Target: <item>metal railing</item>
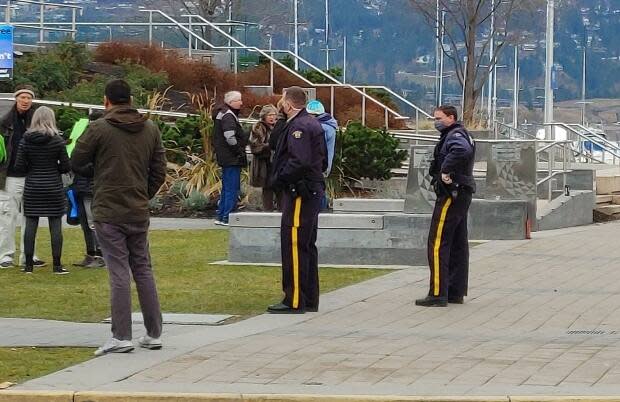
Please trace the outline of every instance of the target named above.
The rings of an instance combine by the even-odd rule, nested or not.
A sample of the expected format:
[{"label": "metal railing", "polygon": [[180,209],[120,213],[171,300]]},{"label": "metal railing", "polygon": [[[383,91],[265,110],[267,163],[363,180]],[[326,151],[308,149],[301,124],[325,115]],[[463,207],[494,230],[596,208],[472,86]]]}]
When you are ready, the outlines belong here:
[{"label": "metal railing", "polygon": [[[497,140],[500,134],[504,135],[509,139],[538,139],[535,135],[531,134],[526,131],[519,129],[507,124],[495,120],[494,128],[495,126],[494,135]],[[508,134],[504,134],[507,130]]]},{"label": "metal railing", "polygon": [[[601,151],[602,155],[602,163],[606,163],[605,152],[612,156],[612,164],[617,165],[620,160],[620,147],[598,134],[593,132],[578,124],[556,123],[549,123],[544,126],[551,127],[552,137],[555,137],[555,129],[558,127],[565,129],[567,133],[567,137],[574,136],[578,144],[577,148],[581,154],[594,161],[594,146],[598,147]],[[591,154],[588,154],[585,150],[584,144],[587,143],[591,144]],[[574,141],[573,139],[569,138],[567,139]],[[585,130],[588,134],[584,134]]]},{"label": "metal railing", "polygon": [[[0,7],[5,7],[5,22],[16,27],[39,30],[39,41],[44,42],[44,35],[45,31],[52,31],[69,32],[74,40],[77,30],[77,13],[79,9],[80,15],[83,13],[83,7],[69,4],[53,3],[49,3],[44,1],[24,0],[7,0],[6,4]],[[18,22],[11,22],[12,8],[15,3],[19,3],[35,5],[39,5],[39,21],[30,23]],[[46,7],[53,8],[67,9],[71,10],[72,16],[71,22],[63,25],[71,25],[70,29],[55,27],[48,27],[49,23],[45,21],[45,11]]]},{"label": "metal railing", "polygon": [[[566,187],[567,179],[567,174],[571,171],[568,166],[568,154],[572,155],[572,141],[567,140],[561,141],[554,141],[536,140],[547,144],[539,148],[537,146],[536,155],[537,167],[541,162],[540,156],[544,153],[547,153],[547,176],[537,181],[537,188],[538,188],[561,174],[563,181],[562,189]],[[559,149],[561,152],[562,169],[556,169],[555,166],[557,160],[555,152]],[[553,198],[553,187],[550,182],[547,188],[547,198],[550,202]],[[539,172],[537,168],[537,174]]]},{"label": "metal railing", "polygon": [[[76,37],[78,27],[87,26],[126,26],[147,27],[149,44],[153,44],[153,29],[158,26],[166,26],[176,28],[188,38],[188,54],[190,58],[195,48],[199,42],[213,50],[223,50],[231,52],[233,56],[233,67],[236,74],[238,66],[238,51],[243,50],[260,54],[268,59],[271,67],[270,76],[270,88],[274,87],[274,65],[280,67],[309,87],[330,88],[330,111],[334,111],[334,88],[350,89],[360,96],[362,101],[361,120],[365,125],[366,119],[366,103],[370,101],[385,111],[385,127],[389,128],[389,116],[397,120],[411,120],[412,118],[404,115],[367,93],[366,89],[380,89],[412,109],[415,114],[415,129],[418,130],[420,118],[432,118],[427,112],[386,86],[360,86],[345,84],[302,57],[288,50],[262,49],[252,46],[248,46],[220,27],[239,24],[229,23],[222,24],[210,22],[200,15],[192,14],[182,15],[189,20],[185,23],[179,21],[159,9],[139,10],[148,14],[148,22],[77,22],[77,11],[83,11],[81,6],[50,3],[44,1],[22,0],[13,0],[12,3],[22,3],[35,4],[40,6],[39,22],[13,22],[13,26],[29,29],[38,29],[40,33],[40,42],[44,43],[44,31],[56,31],[70,33],[72,38]],[[299,63],[303,63],[313,71],[321,75],[328,83],[313,83],[297,71],[286,66],[275,57],[276,54],[283,54],[291,57]],[[45,21],[44,15],[46,8],[52,9],[59,7],[65,7],[73,10],[71,23]],[[195,27],[211,28],[228,41],[228,45],[219,46],[212,43],[194,32]],[[11,0],[7,0],[5,18],[7,23],[11,23]],[[153,20],[154,15],[160,15],[166,22],[157,22]],[[68,25],[71,28],[61,28]]]},{"label": "metal railing", "polygon": [[[95,110],[105,110],[105,106],[75,102],[71,102],[37,99],[33,99],[33,103],[39,105],[63,107],[74,107],[72,108],[87,110],[89,114]],[[198,114],[193,113],[166,111],[154,109],[138,108],[138,112],[142,114],[148,114],[166,117],[179,118],[198,116]],[[257,119],[247,118],[240,118],[239,121],[246,124],[252,124],[257,122]],[[0,96],[0,101],[14,101],[14,97]]]},{"label": "metal railing", "polygon": [[[331,112],[334,108],[334,88],[343,88],[352,90],[362,97],[362,123],[365,124],[365,103],[369,100],[385,110],[385,127],[389,128],[388,114],[391,114],[394,118],[403,120],[411,118],[403,115],[366,93],[366,89],[378,89],[386,92],[413,108],[416,115],[416,130],[419,126],[420,113],[427,118],[432,118],[432,116],[419,107],[385,86],[358,86],[344,83],[329,74],[302,57],[288,50],[260,49],[256,47],[246,45],[219,27],[199,15],[189,14],[182,16],[188,18],[190,27],[194,18],[209,26],[230,42],[237,45],[217,46],[209,43],[189,29],[185,28],[183,24],[160,10],[141,10],[149,13],[149,21],[152,21],[152,14],[156,13],[172,22],[175,22],[190,35],[200,40],[213,49],[232,50],[237,59],[236,52],[242,50],[259,53],[270,61],[270,87],[274,86],[273,77],[274,79],[273,68],[274,63],[286,71],[307,84],[314,87],[326,87],[331,89],[330,100]],[[306,65],[326,79],[332,83],[313,83],[297,71],[288,67],[273,56],[277,53],[284,54]],[[192,46],[192,42],[190,38],[188,45],[189,50]]]}]

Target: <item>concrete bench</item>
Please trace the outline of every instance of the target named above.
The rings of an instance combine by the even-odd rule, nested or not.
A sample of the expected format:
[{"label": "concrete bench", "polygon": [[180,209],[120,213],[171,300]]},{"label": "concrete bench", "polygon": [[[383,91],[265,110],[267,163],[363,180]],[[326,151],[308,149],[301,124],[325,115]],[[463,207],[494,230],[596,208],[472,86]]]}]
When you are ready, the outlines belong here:
[{"label": "concrete bench", "polygon": [[[319,251],[319,262],[323,264],[346,265],[425,265],[427,236],[431,215],[412,215],[402,214],[320,214],[317,244]],[[230,214],[229,262],[276,263],[281,262],[280,243],[280,213],[247,213]]]},{"label": "concrete bench", "polygon": [[403,212],[405,201],[404,199],[369,199],[347,198],[334,199],[333,208],[334,213],[362,213],[366,212],[397,213]]},{"label": "concrete bench", "polygon": [[[471,240],[517,240],[524,239],[526,235],[525,224],[527,217],[527,202],[516,200],[493,200],[473,199],[469,214],[469,234]],[[334,211],[344,214],[374,213],[381,214],[403,213],[405,201],[396,199],[359,199],[343,198],[334,200]],[[533,221],[531,227],[536,228]]]},{"label": "concrete bench", "polygon": [[[318,225],[319,229],[335,229],[368,230],[378,230],[383,229],[383,215],[361,214],[351,215],[353,214],[335,214],[320,214]],[[274,228],[280,228],[281,213],[266,213],[256,212],[254,213],[238,213],[232,214],[229,220],[230,226],[235,227],[251,227]]]}]

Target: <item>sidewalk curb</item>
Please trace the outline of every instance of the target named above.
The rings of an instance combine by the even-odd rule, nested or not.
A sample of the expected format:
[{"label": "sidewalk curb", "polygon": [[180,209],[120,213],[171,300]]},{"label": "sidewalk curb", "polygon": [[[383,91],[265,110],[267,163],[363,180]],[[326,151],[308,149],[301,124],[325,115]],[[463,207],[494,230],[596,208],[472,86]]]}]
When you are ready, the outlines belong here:
[{"label": "sidewalk curb", "polygon": [[620,402],[620,396],[400,396],[378,395],[314,395],[292,394],[238,394],[234,393],[220,394],[192,393],[159,393],[137,392],[122,393],[106,392],[40,391],[0,391],[0,402],[201,402],[205,401],[218,402],[283,402],[287,401],[298,402],[364,402],[368,401],[387,402]]},{"label": "sidewalk curb", "polygon": [[[293,394],[238,394],[234,393],[222,394],[192,393],[159,393],[137,392],[122,393],[106,392],[39,391],[0,391],[0,402],[202,402],[206,401],[215,402],[350,402],[456,402],[510,402],[510,398],[505,396],[478,396],[399,396],[377,395],[315,395]],[[564,401],[558,397],[557,402]]]}]

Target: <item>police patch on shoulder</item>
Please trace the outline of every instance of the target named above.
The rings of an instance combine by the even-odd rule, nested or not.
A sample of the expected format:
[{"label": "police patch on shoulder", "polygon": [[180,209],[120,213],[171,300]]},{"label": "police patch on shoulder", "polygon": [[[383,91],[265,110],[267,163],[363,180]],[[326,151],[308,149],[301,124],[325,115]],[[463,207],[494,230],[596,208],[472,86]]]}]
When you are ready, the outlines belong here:
[{"label": "police patch on shoulder", "polygon": [[292,134],[294,138],[299,139],[302,137],[302,131],[296,130],[298,131],[294,131]]}]

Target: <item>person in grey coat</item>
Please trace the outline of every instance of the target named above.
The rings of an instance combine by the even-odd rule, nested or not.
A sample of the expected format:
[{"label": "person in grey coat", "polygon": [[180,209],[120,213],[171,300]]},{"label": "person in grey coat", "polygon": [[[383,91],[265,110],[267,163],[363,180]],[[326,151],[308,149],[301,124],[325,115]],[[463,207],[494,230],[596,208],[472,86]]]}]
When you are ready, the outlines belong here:
[{"label": "person in grey coat", "polygon": [[44,106],[37,109],[33,115],[31,125],[20,142],[16,159],[15,170],[26,175],[23,199],[23,213],[26,219],[26,224],[24,237],[25,261],[24,273],[32,273],[34,264],[33,258],[36,234],[40,217],[47,217],[49,221],[53,261],[53,273],[58,274],[67,274],[61,263],[61,258],[63,241],[62,232],[62,218],[66,211],[66,201],[61,174],[70,172],[70,164],[64,140],[56,126],[54,112],[49,108]]}]

